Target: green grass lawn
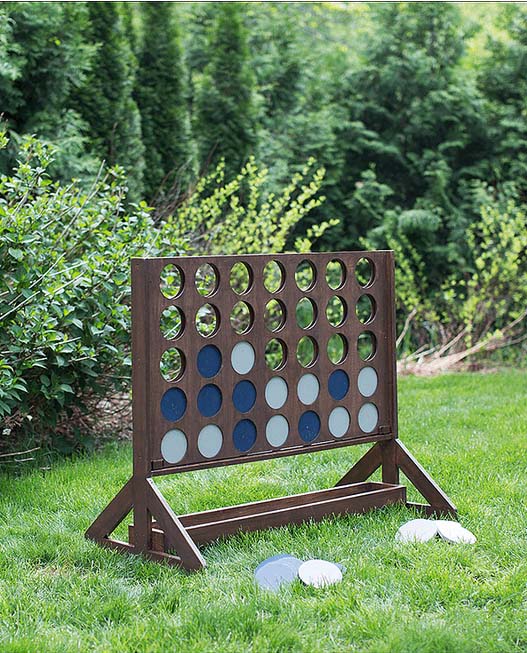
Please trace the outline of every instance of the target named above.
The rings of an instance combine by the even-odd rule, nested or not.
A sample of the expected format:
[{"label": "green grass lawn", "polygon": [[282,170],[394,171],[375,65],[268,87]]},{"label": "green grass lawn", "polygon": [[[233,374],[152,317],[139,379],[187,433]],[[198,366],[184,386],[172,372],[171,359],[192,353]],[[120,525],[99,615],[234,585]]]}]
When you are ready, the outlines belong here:
[{"label": "green grass lawn", "polygon": [[[458,374],[429,379],[404,378],[400,383],[400,437],[457,504],[461,522],[478,536],[477,545],[451,545],[439,540],[424,544],[399,544],[393,540],[398,526],[415,515],[403,507],[394,507],[366,515],[331,519],[321,523],[242,535],[205,547],[207,570],[193,574],[102,549],[82,537],[86,528],[131,474],[131,446],[110,446],[102,453],[54,464],[49,472],[33,471],[20,478],[5,476],[0,479],[0,652],[29,653],[34,651],[199,652],[367,651],[372,653],[489,652],[527,651],[527,376],[519,371],[490,374]],[[365,449],[359,447],[164,478],[159,483],[175,511],[185,512],[331,486]],[[319,590],[305,587],[298,581],[274,594],[261,590],[253,583],[253,569],[263,558],[285,551],[302,558],[319,557],[343,563],[347,569],[342,584]]]}]

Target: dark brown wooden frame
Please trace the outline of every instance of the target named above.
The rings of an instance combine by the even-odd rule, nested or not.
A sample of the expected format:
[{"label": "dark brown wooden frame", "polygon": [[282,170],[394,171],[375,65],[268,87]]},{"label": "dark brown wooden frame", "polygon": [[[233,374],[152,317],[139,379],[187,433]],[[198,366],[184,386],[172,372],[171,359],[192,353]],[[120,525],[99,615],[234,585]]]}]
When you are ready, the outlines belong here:
[{"label": "dark brown wooden frame", "polygon": [[[180,565],[191,571],[206,566],[197,545],[231,534],[348,513],[357,513],[398,502],[424,510],[427,514],[455,514],[457,509],[398,439],[395,338],[394,263],[392,251],[329,253],[132,259],[133,449],[133,476],[87,530],[87,537],[107,547],[143,555],[154,561]],[[270,416],[275,413],[263,401],[265,383],[271,376],[280,375],[292,390],[301,374],[311,371],[322,379],[338,367],[346,370],[352,382],[348,396],[338,403],[322,391],[314,407],[324,422],[319,439],[306,445],[293,430],[286,446],[274,450],[261,436],[248,453],[240,453],[227,438],[218,457],[204,460],[195,447],[197,433],[204,424],[216,421],[227,434],[240,416],[227,401],[218,418],[203,418],[191,403],[180,423],[192,445],[177,466],[162,460],[161,436],[171,426],[157,409],[161,395],[168,387],[178,386],[192,399],[206,381],[192,371],[192,362],[203,344],[215,343],[225,356],[237,341],[246,340],[262,353],[262,343],[273,337],[281,339],[290,355],[285,367],[274,372],[267,369],[263,355],[257,356],[254,368],[247,377],[256,385],[259,402],[252,418],[260,434]],[[179,516],[174,513],[152,479],[156,476],[366,443],[374,445],[342,478],[334,488]],[[364,330],[372,332],[378,345],[374,357],[363,362],[350,346],[344,360],[336,366],[319,350],[316,362],[307,369],[301,367],[292,353],[300,336],[311,335],[320,348],[333,333],[342,333],[352,344]],[[190,320],[203,303],[214,304],[221,318],[229,315],[234,304],[240,300],[248,302],[254,314],[252,329],[238,336],[224,317],[210,339],[199,336]],[[276,333],[268,333],[262,321],[264,306],[271,299],[279,299],[287,311],[294,311],[300,297],[312,298],[320,313],[310,329],[302,329],[290,318]],[[176,383],[165,383],[158,370],[161,353],[172,345],[184,350],[188,369]],[[187,318],[186,328],[176,341],[166,341],[159,328],[160,313],[170,305],[179,305]],[[159,290],[160,271],[169,263],[178,266],[185,280],[182,292],[176,298],[166,299]],[[193,282],[196,269],[205,262],[213,265],[221,283],[206,299],[197,292]],[[349,431],[343,438],[333,438],[325,426],[327,416],[335,406],[344,404],[352,417]],[[370,399],[363,398],[353,384],[361,368],[373,364],[381,381]],[[233,263],[244,262],[252,272],[249,292],[237,296],[227,281]],[[375,402],[380,417],[377,426],[370,434],[361,431],[357,421],[358,406],[367,401]],[[344,325],[332,326],[322,313],[330,296],[341,296],[348,308]],[[262,270],[271,259],[279,263],[287,282],[274,294],[265,289]],[[302,292],[294,281],[295,267],[307,258],[316,272],[315,284]],[[323,277],[328,262],[339,259],[345,271],[344,283],[337,290],[330,288]],[[371,319],[363,325],[352,309],[362,294],[369,294],[376,308]],[[406,488],[398,482],[400,469],[430,504],[414,504],[406,501]],[[374,270],[372,281],[362,287],[355,278],[355,267],[361,258],[368,258]],[[129,528],[129,543],[113,539],[109,536],[133,509],[134,523]],[[229,365],[223,364],[218,385],[229,390],[239,378]],[[291,401],[283,412],[293,425],[306,407]],[[378,468],[382,466],[382,482],[367,481]]]}]

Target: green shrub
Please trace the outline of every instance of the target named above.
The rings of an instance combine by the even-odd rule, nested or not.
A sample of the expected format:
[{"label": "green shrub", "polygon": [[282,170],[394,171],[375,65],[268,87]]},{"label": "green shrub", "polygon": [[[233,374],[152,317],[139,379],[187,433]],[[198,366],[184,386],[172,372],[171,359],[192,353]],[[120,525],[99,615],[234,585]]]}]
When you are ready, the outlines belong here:
[{"label": "green shrub", "polygon": [[[231,183],[225,185],[222,166],[198,187],[196,194],[171,218],[157,227],[146,204],[126,205],[126,187],[122,169],[103,170],[88,190],[74,182],[66,186],[51,181],[45,172],[53,159],[53,149],[33,138],[24,139],[17,168],[11,176],[0,176],[0,415],[3,447],[63,442],[63,434],[74,435],[65,441],[68,448],[90,443],[82,417],[102,398],[129,389],[130,369],[130,297],[129,263],[132,256],[211,252],[216,253],[253,252],[283,249],[290,229],[320,200],[313,199],[320,184],[320,172],[313,175],[308,167],[279,197],[260,197],[261,180],[267,175],[251,162]],[[214,190],[205,192],[215,181]]]}]

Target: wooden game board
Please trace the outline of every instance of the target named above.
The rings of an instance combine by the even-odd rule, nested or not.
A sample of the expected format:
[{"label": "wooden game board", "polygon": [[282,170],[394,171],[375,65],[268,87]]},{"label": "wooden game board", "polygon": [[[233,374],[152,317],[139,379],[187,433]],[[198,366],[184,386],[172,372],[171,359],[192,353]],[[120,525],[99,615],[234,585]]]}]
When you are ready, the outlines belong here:
[{"label": "wooden game board", "polygon": [[[242,530],[252,530],[369,509],[406,500],[406,488],[398,483],[400,468],[431,505],[421,506],[429,513],[455,513],[455,507],[398,440],[394,308],[394,263],[391,251],[132,259],[132,319],[134,458],[132,478],[86,532],[88,537],[104,545],[197,570],[206,564],[197,545]],[[367,442],[375,445],[348,471],[334,488],[176,517],[153,481],[155,476],[342,447]],[[110,539],[110,534],[133,508],[134,516],[128,543]],[[382,482],[367,482],[370,475],[382,465]]]}]

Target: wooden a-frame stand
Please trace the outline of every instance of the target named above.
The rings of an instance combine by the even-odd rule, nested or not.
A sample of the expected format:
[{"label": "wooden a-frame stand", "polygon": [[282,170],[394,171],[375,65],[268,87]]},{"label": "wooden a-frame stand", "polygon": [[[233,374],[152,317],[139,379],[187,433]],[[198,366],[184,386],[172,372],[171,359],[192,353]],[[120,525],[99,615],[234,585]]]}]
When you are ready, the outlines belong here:
[{"label": "wooden a-frame stand", "polygon": [[[348,335],[355,338],[365,327],[374,333],[381,347],[373,363],[385,382],[386,393],[376,400],[382,413],[391,417],[374,434],[356,433],[355,437],[312,442],[307,446],[294,445],[273,451],[257,448],[246,456],[228,452],[224,459],[206,460],[189,457],[183,465],[170,466],[160,459],[156,434],[167,427],[152,407],[169,385],[162,385],[159,372],[159,358],[167,344],[159,329],[161,311],[175,302],[193,318],[203,299],[189,282],[175,300],[164,299],[159,292],[160,273],[167,264],[176,264],[188,282],[194,280],[197,265],[210,262],[223,280],[212,300],[221,312],[230,312],[234,298],[226,280],[234,262],[242,260],[258,275],[271,259],[278,259],[287,279],[294,280],[295,269],[305,256],[294,254],[156,259],[132,259],[133,445],[133,475],[85,533],[87,537],[104,546],[125,552],[140,554],[152,560],[197,570],[206,564],[197,546],[240,531],[251,531],[349,513],[358,513],[396,503],[422,509],[427,514],[456,514],[456,508],[399,440],[397,434],[394,303],[394,269],[392,252],[310,253],[311,263],[318,268],[320,280],[331,259],[339,258],[350,272],[361,257],[367,256],[376,268],[376,276],[367,286],[353,285],[351,279],[346,286],[350,305],[365,291],[372,296],[378,307],[376,320],[363,325],[348,319]],[[364,443],[374,444],[333,488],[179,516],[174,513],[153,481],[155,476],[202,468],[260,460]],[[264,306],[270,297],[260,278],[243,297],[254,306]],[[429,504],[407,503],[405,486],[398,483],[401,470]],[[230,352],[233,343],[226,318],[224,327],[207,340]],[[129,543],[113,539],[109,536],[133,509],[133,524],[129,528]],[[296,324],[290,319],[280,331],[280,337],[293,351],[299,334]],[[295,305],[302,293],[291,282],[279,296],[294,315]],[[201,380],[189,372],[182,382],[188,396],[194,398],[200,389]],[[256,319],[251,333],[244,337],[253,341],[255,348],[270,335]],[[320,319],[310,332],[323,343],[333,331],[327,321]],[[311,291],[323,308],[333,290],[322,282]],[[268,372],[264,361],[257,359],[251,378],[256,385]],[[188,328],[181,339],[189,345],[203,346],[203,337]],[[296,384],[294,364],[279,372],[293,388]],[[189,403],[184,429],[194,430],[196,415]],[[265,410],[258,410],[253,418],[261,432],[265,430]],[[320,405],[325,420],[332,405],[326,394]],[[224,365],[223,378],[227,375],[226,387],[231,389],[233,372]],[[367,479],[382,466],[382,482],[372,482]],[[224,429],[228,432],[233,427],[225,417]]]},{"label": "wooden a-frame stand", "polygon": [[[88,529],[86,536],[103,546],[144,556],[151,560],[181,566],[188,570],[199,570],[207,565],[197,546],[229,534],[321,519],[326,516],[365,512],[371,509],[397,503],[422,510],[428,515],[456,515],[456,507],[397,438],[377,443],[340,479],[335,488],[179,516],[174,513],[149,475],[132,477]],[[403,472],[430,504],[417,504],[406,501],[406,487],[399,484],[399,471]],[[129,543],[111,539],[110,535],[133,508],[134,524],[129,527]],[[382,482],[367,482],[367,478],[382,466]]]}]

